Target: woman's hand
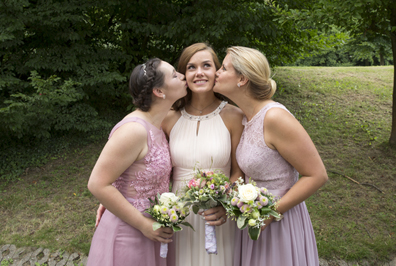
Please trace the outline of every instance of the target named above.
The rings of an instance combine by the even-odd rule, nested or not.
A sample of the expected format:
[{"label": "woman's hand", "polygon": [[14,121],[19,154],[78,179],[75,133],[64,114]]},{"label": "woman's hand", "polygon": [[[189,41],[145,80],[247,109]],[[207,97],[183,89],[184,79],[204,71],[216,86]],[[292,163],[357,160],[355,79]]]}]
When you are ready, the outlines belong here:
[{"label": "woman's hand", "polygon": [[264,229],[265,231],[265,229],[270,223],[274,221],[274,217],[272,216],[270,216],[270,218],[266,220],[264,220],[265,225],[262,227],[261,228],[261,233]]},{"label": "woman's hand", "polygon": [[202,212],[199,212],[199,214],[203,216],[202,218],[210,225],[219,226],[227,222],[227,217],[226,212],[223,206],[217,206]]},{"label": "woman's hand", "polygon": [[145,235],[143,236],[145,236],[151,240],[157,242],[166,243],[170,243],[174,240],[171,239],[173,235],[174,232],[173,232],[172,228],[166,227],[162,227],[154,231],[153,229],[153,225],[155,222],[154,220],[146,217],[145,221],[141,228],[138,229]]},{"label": "woman's hand", "polygon": [[96,218],[96,222],[95,227],[98,227],[100,221],[103,214],[106,209],[102,204],[100,204],[97,211]]}]

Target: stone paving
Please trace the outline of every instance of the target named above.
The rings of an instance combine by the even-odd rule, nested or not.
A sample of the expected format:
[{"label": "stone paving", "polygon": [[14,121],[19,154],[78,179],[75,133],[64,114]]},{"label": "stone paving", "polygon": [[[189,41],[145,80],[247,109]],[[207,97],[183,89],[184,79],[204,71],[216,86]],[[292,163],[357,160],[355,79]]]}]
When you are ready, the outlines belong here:
[{"label": "stone paving", "polygon": [[[16,248],[16,246],[11,244],[0,246],[0,264],[3,260],[3,264],[7,266],[45,266],[85,266],[87,262],[87,256],[77,253],[70,253],[58,250],[51,253],[49,249],[37,248],[30,247],[24,248]],[[368,262],[363,261],[359,262],[347,262],[340,260],[333,260],[327,261],[323,259],[320,259],[319,266],[371,266]],[[376,264],[380,266],[396,266],[396,257],[388,263]],[[8,264],[4,263],[8,262]]]},{"label": "stone paving", "polygon": [[[0,262],[4,261],[2,265],[4,264],[8,266],[35,266],[39,265],[54,266],[85,266],[87,262],[87,256],[78,253],[74,253],[70,254],[66,252],[58,250],[51,253],[49,249],[37,248],[30,247],[24,248],[18,248],[14,245],[8,244],[0,247]],[[6,261],[9,264],[5,264]]]}]

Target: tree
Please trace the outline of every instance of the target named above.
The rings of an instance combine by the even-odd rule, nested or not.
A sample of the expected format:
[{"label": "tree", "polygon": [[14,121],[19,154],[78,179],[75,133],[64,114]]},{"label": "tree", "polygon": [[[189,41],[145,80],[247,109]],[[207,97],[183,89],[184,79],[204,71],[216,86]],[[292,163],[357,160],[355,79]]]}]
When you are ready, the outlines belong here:
[{"label": "tree", "polygon": [[98,0],[0,0],[0,121],[0,135],[8,137],[18,136],[50,137],[53,132],[69,130],[86,131],[101,127],[105,121],[97,114],[112,108],[111,104],[120,102],[125,103],[126,81],[133,67],[149,57],[157,57],[175,64],[182,49],[195,42],[208,41],[222,56],[228,46],[240,45],[258,48],[266,54],[272,64],[280,64],[292,60],[302,51],[306,49],[310,32],[297,29],[291,20],[280,22],[282,11],[290,7],[296,8],[303,4],[302,0],[255,1],[245,0],[194,0],[137,0],[133,1],[119,0],[102,1]]},{"label": "tree", "polygon": [[[370,39],[386,36],[391,43],[392,47],[393,62],[395,65],[396,59],[396,0],[362,0],[358,1],[350,0],[316,0],[310,9],[300,12],[301,10],[295,11],[303,18],[308,21],[313,22],[320,28],[330,28],[333,24],[348,31],[353,37],[362,35],[366,36]],[[391,133],[389,141],[391,145],[396,145],[396,68],[394,74],[392,120],[392,124]]]}]

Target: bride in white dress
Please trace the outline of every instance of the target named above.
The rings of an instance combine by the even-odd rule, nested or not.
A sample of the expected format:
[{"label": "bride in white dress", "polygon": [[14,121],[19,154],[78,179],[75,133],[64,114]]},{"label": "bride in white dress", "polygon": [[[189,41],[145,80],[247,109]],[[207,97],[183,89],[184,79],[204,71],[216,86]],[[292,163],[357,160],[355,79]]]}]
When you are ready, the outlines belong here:
[{"label": "bride in white dress", "polygon": [[[235,157],[235,152],[243,129],[242,122],[243,115],[240,109],[223,101],[213,91],[216,70],[220,68],[220,64],[212,48],[203,43],[197,43],[186,48],[179,59],[178,72],[185,74],[189,90],[188,95],[174,104],[175,110],[170,112],[162,124],[162,128],[169,138],[169,142],[173,168],[172,178],[173,182],[172,191],[180,194],[194,174],[194,167],[203,170],[220,170],[233,181],[243,175],[237,164]],[[224,207],[217,207],[206,211],[200,215],[195,215],[192,211],[186,220],[193,225],[195,231],[187,228],[180,232],[174,234],[174,242],[170,245],[170,249],[176,249],[176,266],[213,266],[232,265],[233,261],[235,221],[227,220]],[[217,249],[219,255],[207,254],[205,248],[205,223],[216,225]]]}]

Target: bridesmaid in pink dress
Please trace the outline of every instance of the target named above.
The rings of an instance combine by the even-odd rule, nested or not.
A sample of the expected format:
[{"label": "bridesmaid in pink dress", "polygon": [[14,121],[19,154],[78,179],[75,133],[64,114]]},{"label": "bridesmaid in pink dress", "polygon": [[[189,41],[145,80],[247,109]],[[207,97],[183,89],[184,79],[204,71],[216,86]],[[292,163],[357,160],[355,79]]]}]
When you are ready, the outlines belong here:
[{"label": "bridesmaid in pink dress", "polygon": [[257,266],[262,265],[269,266],[273,265],[292,266],[318,266],[319,262],[315,238],[310,218],[304,200],[317,191],[328,179],[324,165],[315,147],[306,131],[288,110],[281,104],[270,100],[276,89],[276,84],[270,77],[270,69],[266,58],[262,53],[254,49],[243,47],[231,47],[227,51],[222,67],[217,73],[216,84],[213,90],[224,95],[233,101],[241,108],[245,115],[243,122],[245,126],[236,154],[237,160],[240,167],[245,174],[245,181],[251,178],[260,186],[268,188],[272,194],[280,198],[277,210],[282,216],[281,220],[268,219],[258,240],[254,241],[249,238],[247,231],[237,230],[235,240],[234,266],[245,265]]},{"label": "bridesmaid in pink dress", "polygon": [[88,183],[88,188],[92,193],[106,208],[100,223],[95,232],[91,245],[87,266],[94,266],[102,265],[109,266],[144,265],[162,266],[174,265],[168,262],[175,254],[168,254],[168,260],[160,257],[160,243],[170,243],[173,232],[171,228],[163,228],[153,231],[152,225],[154,221],[148,214],[142,213],[149,205],[148,197],[152,199],[159,193],[168,192],[170,173],[172,168],[167,140],[160,126],[167,113],[176,100],[186,95],[186,82],[183,75],[179,73],[168,63],[157,59],[151,59],[147,63],[137,66],[131,74],[130,83],[130,90],[134,100],[134,104],[138,109],[128,115],[114,127],[110,134],[109,139],[95,165]]}]

